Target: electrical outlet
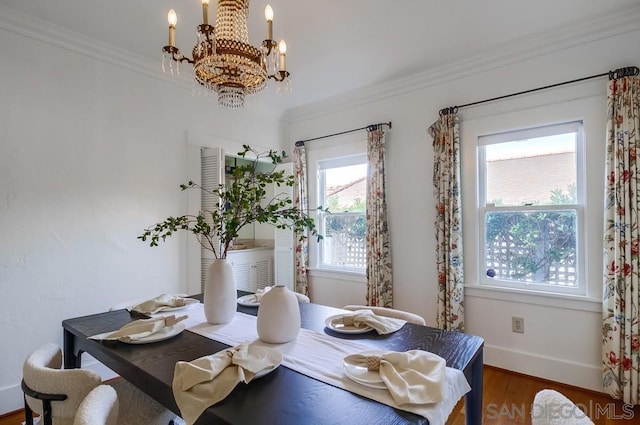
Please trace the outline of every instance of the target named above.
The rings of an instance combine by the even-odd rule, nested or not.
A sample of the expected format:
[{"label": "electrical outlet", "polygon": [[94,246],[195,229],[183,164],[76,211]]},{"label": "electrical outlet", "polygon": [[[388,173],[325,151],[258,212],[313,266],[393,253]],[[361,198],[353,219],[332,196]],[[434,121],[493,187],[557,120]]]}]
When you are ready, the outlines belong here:
[{"label": "electrical outlet", "polygon": [[518,317],[512,317],[512,332],[519,333],[524,333],[524,318]]}]

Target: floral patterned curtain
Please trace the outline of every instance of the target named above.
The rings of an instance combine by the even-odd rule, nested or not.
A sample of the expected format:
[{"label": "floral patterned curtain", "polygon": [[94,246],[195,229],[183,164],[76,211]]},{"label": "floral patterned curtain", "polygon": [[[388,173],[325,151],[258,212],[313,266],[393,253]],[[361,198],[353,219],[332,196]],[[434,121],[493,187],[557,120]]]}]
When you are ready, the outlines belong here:
[{"label": "floral patterned curtain", "polygon": [[433,178],[434,190],[434,195],[436,202],[436,220],[435,224],[436,240],[436,260],[438,284],[437,326],[443,329],[448,330],[464,331],[464,293],[462,251],[460,180],[459,119],[455,113],[451,114],[441,113],[440,119],[431,126],[428,131],[433,138],[434,164]]},{"label": "floral patterned curtain", "polygon": [[[307,165],[306,150],[304,142],[297,142],[293,152],[295,185],[294,186],[294,205],[302,211],[308,211],[308,200],[307,195],[308,191],[307,182]],[[301,240],[300,235],[296,233],[294,254],[295,268],[295,291],[309,296],[309,289],[307,281],[308,247],[308,241],[307,237]],[[308,233],[303,236],[309,236]]]},{"label": "floral patterned curtain", "polygon": [[640,150],[640,77],[624,77],[609,81],[607,106],[608,110],[606,164],[604,234],[603,340],[603,382],[605,390],[613,397],[629,404],[640,404],[640,326],[639,321],[640,291],[640,168],[638,157]]},{"label": "floral patterned curtain", "polygon": [[366,304],[372,306],[392,307],[393,300],[390,240],[387,221],[387,211],[385,185],[384,144],[384,131],[378,126],[372,126],[368,128],[367,142],[368,168],[366,204],[366,251],[367,264],[366,269],[367,285]]}]

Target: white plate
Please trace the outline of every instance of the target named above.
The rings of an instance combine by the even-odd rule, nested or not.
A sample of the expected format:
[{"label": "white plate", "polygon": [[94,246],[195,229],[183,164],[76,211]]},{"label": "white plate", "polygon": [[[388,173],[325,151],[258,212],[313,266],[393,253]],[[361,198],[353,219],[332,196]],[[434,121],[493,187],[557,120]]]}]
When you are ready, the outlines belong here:
[{"label": "white plate", "polygon": [[[387,388],[382,379],[377,371],[369,371],[366,366],[366,364],[358,363],[352,363],[349,359],[345,358],[343,362],[343,369],[347,377],[351,379],[355,382],[365,386],[377,389],[385,389]],[[362,355],[372,355],[379,354],[383,351],[377,350],[372,350],[358,353]]]},{"label": "white plate", "polygon": [[173,326],[168,326],[157,332],[146,337],[135,340],[128,340],[130,341],[121,340],[122,342],[130,344],[145,344],[157,342],[169,339],[179,334],[185,330],[185,323],[178,323]]},{"label": "white plate", "polygon": [[330,329],[334,331],[339,333],[352,334],[356,334],[365,333],[374,329],[369,326],[362,327],[348,326],[341,323],[337,323],[339,319],[346,315],[351,314],[349,313],[348,313],[331,316],[325,319],[325,326]]},{"label": "white plate", "polygon": [[281,353],[279,351],[266,347],[255,346],[249,345],[248,352],[255,357],[260,358],[267,358],[274,366],[270,368],[264,369],[260,371],[255,374],[253,379],[260,378],[270,373],[276,369],[281,363],[283,358]]},{"label": "white plate", "polygon": [[260,303],[256,299],[255,295],[253,294],[250,294],[239,297],[237,300],[237,303],[242,306],[251,307],[258,307]]}]

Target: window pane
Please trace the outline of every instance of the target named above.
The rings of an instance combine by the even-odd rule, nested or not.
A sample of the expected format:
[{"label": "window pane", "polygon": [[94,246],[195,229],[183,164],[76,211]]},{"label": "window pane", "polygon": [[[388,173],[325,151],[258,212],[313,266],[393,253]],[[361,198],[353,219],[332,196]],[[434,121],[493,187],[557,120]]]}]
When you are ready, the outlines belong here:
[{"label": "window pane", "polygon": [[364,212],[366,205],[366,186],[367,164],[358,164],[349,166],[326,169],[325,174],[324,202],[323,207],[327,208],[332,212]]},{"label": "window pane", "polygon": [[486,175],[486,203],[498,206],[576,204],[576,143],[577,131],[563,134],[485,145]]},{"label": "window pane", "polygon": [[484,259],[486,275],[491,278],[521,282],[539,283],[567,287],[577,287],[576,256],[576,239],[577,215],[575,210],[547,210],[545,211],[490,211],[485,214],[485,236]]},{"label": "window pane", "polygon": [[366,227],[366,218],[364,213],[337,213],[324,215],[324,238],[322,242],[323,246],[323,264],[338,267],[366,268],[366,247],[365,243]]},{"label": "window pane", "polygon": [[[362,270],[366,268],[366,247],[365,243],[366,223],[365,211],[366,207],[366,187],[367,167],[366,163],[344,166],[341,158],[333,161],[327,161],[322,172],[324,185],[321,189],[321,205],[328,209],[330,213],[322,215],[322,232],[324,237],[321,250],[322,255],[321,264],[329,267],[352,268]],[[338,166],[331,167],[334,164]]]}]

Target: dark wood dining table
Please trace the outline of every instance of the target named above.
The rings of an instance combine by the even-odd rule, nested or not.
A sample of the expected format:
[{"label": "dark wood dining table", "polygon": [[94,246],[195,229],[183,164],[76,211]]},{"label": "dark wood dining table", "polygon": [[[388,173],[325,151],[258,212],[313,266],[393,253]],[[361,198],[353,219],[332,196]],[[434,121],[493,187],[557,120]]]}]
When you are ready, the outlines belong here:
[{"label": "dark wood dining table", "polygon": [[[197,425],[227,424],[248,425],[271,424],[275,425],[320,424],[374,425],[413,424],[429,424],[428,420],[415,414],[399,410],[311,378],[285,367],[280,367],[273,372],[247,385],[238,385],[227,398],[207,409],[197,421]],[[180,415],[171,388],[176,361],[190,361],[225,349],[229,346],[187,330],[168,340],[142,345],[126,344],[118,341],[100,342],[86,337],[118,329],[125,324],[140,317],[123,309],[64,320],[62,324],[64,335],[64,368],[76,368],[81,366],[81,354],[86,352],[175,413]],[[472,389],[465,397],[466,420],[469,425],[482,425],[482,393],[483,339],[476,336],[407,323],[401,330],[388,335],[378,335],[373,331],[362,334],[339,334],[324,327],[325,318],[344,311],[339,309],[312,303],[302,303],[300,307],[303,328],[328,334],[334,337],[355,340],[374,349],[401,351],[418,349],[432,352],[444,358],[449,366],[463,371]],[[257,316],[257,308],[238,306],[238,311]]]}]

